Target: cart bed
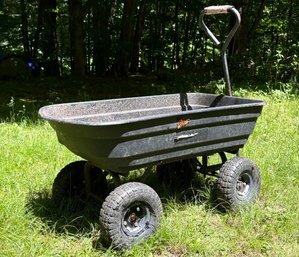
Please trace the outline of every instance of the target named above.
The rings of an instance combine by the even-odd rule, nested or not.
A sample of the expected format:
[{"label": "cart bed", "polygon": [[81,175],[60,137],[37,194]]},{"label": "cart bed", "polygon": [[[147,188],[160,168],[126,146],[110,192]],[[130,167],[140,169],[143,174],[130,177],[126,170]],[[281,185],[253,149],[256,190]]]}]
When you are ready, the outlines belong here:
[{"label": "cart bed", "polygon": [[263,101],[218,95],[197,93],[189,93],[187,94],[178,94],[151,96],[94,101],[60,104],[46,106],[40,109],[39,113],[41,117],[47,120],[56,131],[59,141],[74,153],[87,160],[97,167],[117,173],[125,174],[131,170],[142,167],[203,155],[207,155],[219,152],[236,151],[243,147],[252,131],[265,103]]}]

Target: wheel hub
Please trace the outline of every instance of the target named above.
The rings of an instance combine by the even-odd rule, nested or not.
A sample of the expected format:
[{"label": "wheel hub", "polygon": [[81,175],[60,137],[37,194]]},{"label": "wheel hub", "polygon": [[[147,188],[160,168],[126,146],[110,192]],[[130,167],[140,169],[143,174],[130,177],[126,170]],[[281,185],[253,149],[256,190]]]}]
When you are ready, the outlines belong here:
[{"label": "wheel hub", "polygon": [[251,177],[247,174],[241,174],[237,182],[236,187],[237,194],[242,197],[246,196],[248,194],[250,187],[251,181]]},{"label": "wheel hub", "polygon": [[136,206],[129,207],[125,213],[122,224],[123,230],[126,234],[131,235],[131,236],[141,232],[145,228],[147,227],[150,221],[150,211],[148,207],[146,206],[138,205],[134,205]]}]

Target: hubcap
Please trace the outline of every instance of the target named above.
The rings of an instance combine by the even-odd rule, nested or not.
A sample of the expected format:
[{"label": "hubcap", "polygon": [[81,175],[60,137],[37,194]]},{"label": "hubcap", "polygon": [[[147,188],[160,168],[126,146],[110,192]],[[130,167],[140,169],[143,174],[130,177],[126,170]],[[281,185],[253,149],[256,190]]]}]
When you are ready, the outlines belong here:
[{"label": "hubcap", "polygon": [[144,231],[144,229],[148,227],[150,222],[150,217],[151,217],[149,208],[145,205],[141,204],[136,204],[134,205],[129,207],[125,212],[125,214],[122,223],[122,228],[125,233],[130,236],[138,235]]},{"label": "hubcap", "polygon": [[238,179],[236,186],[236,190],[238,195],[242,197],[246,196],[248,194],[250,187],[251,182],[251,178],[248,174],[244,173],[246,174],[241,174]]}]

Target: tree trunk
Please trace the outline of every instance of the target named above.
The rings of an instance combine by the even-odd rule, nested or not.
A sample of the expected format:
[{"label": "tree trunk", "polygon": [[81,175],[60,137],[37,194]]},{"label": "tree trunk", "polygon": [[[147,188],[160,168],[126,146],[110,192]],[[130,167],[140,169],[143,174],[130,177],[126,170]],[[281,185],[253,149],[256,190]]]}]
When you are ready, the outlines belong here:
[{"label": "tree trunk", "polygon": [[[294,1],[292,0],[290,0],[288,12],[287,21],[287,25],[289,28],[293,28],[294,27],[292,23],[293,23],[293,19],[294,9],[293,11],[294,5]],[[292,32],[292,30],[288,30],[287,33],[286,38],[285,47],[287,50],[288,53],[290,50],[290,40],[291,36],[290,35]]]},{"label": "tree trunk", "polygon": [[30,52],[30,47],[28,33],[28,22],[27,18],[26,5],[25,0],[20,0],[21,19],[22,24],[21,22],[22,37],[23,43],[24,55],[27,57],[31,56]]},{"label": "tree trunk", "polygon": [[56,0],[39,0],[38,11],[37,26],[35,33],[33,51],[32,56],[33,60],[38,58],[37,54],[39,49],[42,51],[42,59],[40,63],[44,70],[46,76],[56,76],[60,75],[60,72],[58,58],[58,52],[57,35],[56,31],[57,29],[55,8],[56,10]]},{"label": "tree trunk", "polygon": [[89,13],[87,13],[87,27],[86,32],[87,36],[86,51],[86,72],[89,76],[92,71],[93,73],[91,64],[92,54],[91,38],[92,33],[91,18],[91,14]]},{"label": "tree trunk", "polygon": [[42,30],[43,22],[44,9],[43,2],[44,1],[40,0],[38,6],[38,11],[37,22],[34,39],[33,52],[32,56],[34,60],[35,59],[37,58],[37,55],[39,47],[40,35]]},{"label": "tree trunk", "polygon": [[[183,52],[182,59],[182,68],[185,68],[186,64],[186,60],[188,52],[189,41],[190,25],[191,15],[191,11],[189,7],[187,6],[186,15],[185,21],[184,36]],[[187,1],[187,5],[190,3],[189,2],[189,1]]]},{"label": "tree trunk", "polygon": [[[260,2],[258,10],[254,16],[255,18],[251,26],[250,25],[250,16],[249,11],[252,7],[253,3],[253,0],[242,0],[244,1],[239,1],[235,3],[235,7],[240,10],[241,14],[241,24],[240,28],[230,46],[230,54],[241,54],[245,52],[249,43],[250,40],[255,30],[259,23],[267,0],[263,0]],[[234,24],[235,20],[233,17],[231,20],[231,28]]]},{"label": "tree trunk", "polygon": [[267,0],[262,0],[259,6],[259,8],[257,14],[255,15],[255,19],[252,25],[249,30],[248,35],[248,42],[249,40],[252,36],[252,35],[255,31],[262,17],[262,14],[264,9],[267,2]]},{"label": "tree trunk", "polygon": [[55,11],[56,7],[56,0],[44,0],[44,17],[43,15],[44,20],[43,25],[44,23],[43,38],[43,47],[42,47],[44,63],[44,69],[45,75],[50,76],[59,76],[60,72],[58,58],[57,30],[56,15]]},{"label": "tree trunk", "polygon": [[146,9],[146,0],[142,0],[139,6],[139,14],[137,18],[136,26],[135,31],[133,46],[133,50],[132,55],[130,72],[137,72],[139,63],[139,59],[141,46],[141,37],[143,32],[145,19]]},{"label": "tree trunk", "polygon": [[[235,1],[234,5],[239,11],[241,15],[241,25],[234,38],[231,42],[229,48],[229,54],[231,55],[236,54],[240,54],[246,51],[247,43],[248,39],[249,23],[249,18],[248,11],[252,2],[252,0],[243,0],[241,1]],[[230,23],[230,30],[234,25],[236,20],[234,16],[231,16]]]},{"label": "tree trunk", "polygon": [[85,76],[85,65],[84,44],[83,23],[83,19],[82,4],[81,0],[68,0],[69,10],[70,22],[69,26],[70,32],[71,57],[71,63],[72,73],[76,78],[81,78]]},{"label": "tree trunk", "polygon": [[131,55],[133,46],[133,36],[135,20],[136,6],[136,0],[125,0],[122,21],[122,27],[119,44],[120,48],[120,49],[117,56],[115,66],[116,69],[116,73],[122,75],[128,75],[129,70],[130,66]]},{"label": "tree trunk", "polygon": [[93,4],[93,26],[94,30],[93,32],[94,50],[93,55],[95,71],[96,75],[100,75],[104,73],[109,67],[109,58],[111,55],[111,29],[113,21],[113,14],[116,4],[116,0],[111,1],[109,0],[97,1],[95,0]]},{"label": "tree trunk", "polygon": [[174,35],[173,50],[173,54],[172,69],[176,69],[180,67],[180,50],[179,33],[179,1],[177,1],[175,7],[175,28]]}]

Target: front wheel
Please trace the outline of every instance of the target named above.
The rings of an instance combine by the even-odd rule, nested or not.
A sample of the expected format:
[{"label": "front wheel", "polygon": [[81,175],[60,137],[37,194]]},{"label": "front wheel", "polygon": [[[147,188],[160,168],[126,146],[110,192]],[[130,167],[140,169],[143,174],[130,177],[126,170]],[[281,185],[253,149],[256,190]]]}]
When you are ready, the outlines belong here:
[{"label": "front wheel", "polygon": [[216,183],[216,187],[218,199],[223,207],[227,209],[238,209],[239,207],[252,202],[256,199],[259,193],[261,180],[259,171],[257,167],[251,160],[241,157],[237,157],[227,160],[219,171],[218,178]]},{"label": "front wheel", "polygon": [[102,227],[104,239],[118,249],[130,248],[134,244],[143,239],[147,238],[155,232],[160,222],[162,214],[162,205],[159,197],[153,189],[144,184],[136,182],[129,182],[118,187],[113,191],[112,191],[103,204],[100,214],[100,222]]}]

